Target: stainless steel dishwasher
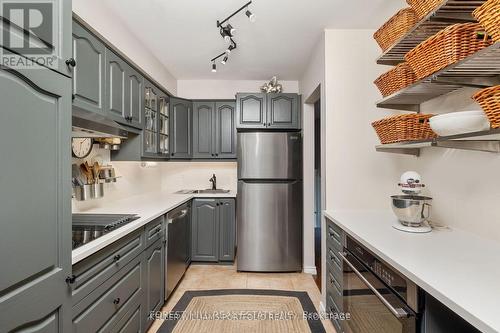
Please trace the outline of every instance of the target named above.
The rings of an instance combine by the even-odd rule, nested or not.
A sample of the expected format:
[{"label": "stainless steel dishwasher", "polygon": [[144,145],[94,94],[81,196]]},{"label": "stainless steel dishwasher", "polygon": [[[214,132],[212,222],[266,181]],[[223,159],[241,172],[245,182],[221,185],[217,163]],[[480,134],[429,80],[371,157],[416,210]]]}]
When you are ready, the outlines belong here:
[{"label": "stainless steel dishwasher", "polygon": [[167,214],[167,222],[166,227],[167,237],[165,267],[166,271],[165,278],[165,300],[168,298],[184,274],[189,264],[190,258],[190,203],[186,203],[174,209]]}]

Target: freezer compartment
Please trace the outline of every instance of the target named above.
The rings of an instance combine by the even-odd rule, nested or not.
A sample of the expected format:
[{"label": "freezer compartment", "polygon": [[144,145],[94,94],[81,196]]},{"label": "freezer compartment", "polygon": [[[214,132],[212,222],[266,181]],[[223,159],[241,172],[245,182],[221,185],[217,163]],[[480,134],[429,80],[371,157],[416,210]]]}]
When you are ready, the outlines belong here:
[{"label": "freezer compartment", "polygon": [[278,272],[291,271],[302,271],[302,181],[264,182],[238,181],[237,208],[238,238],[238,251],[237,270],[244,271]]},{"label": "freezer compartment", "polygon": [[300,132],[240,132],[238,135],[238,149],[237,153],[238,159],[238,179],[246,180],[249,179],[302,179],[302,138]]}]

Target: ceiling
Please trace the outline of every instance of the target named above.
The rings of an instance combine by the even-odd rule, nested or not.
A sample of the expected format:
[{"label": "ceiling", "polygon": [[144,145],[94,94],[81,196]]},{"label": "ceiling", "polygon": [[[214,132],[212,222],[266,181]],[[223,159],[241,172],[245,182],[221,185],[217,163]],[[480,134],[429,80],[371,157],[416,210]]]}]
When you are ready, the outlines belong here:
[{"label": "ceiling", "polygon": [[283,80],[298,80],[305,69],[313,48],[319,40],[323,29],[376,29],[399,9],[405,6],[404,0],[254,0],[250,8],[256,14],[257,20],[252,24],[242,12],[229,21],[237,29],[235,39],[239,48],[232,53],[228,63],[224,66],[218,63],[218,73],[212,73],[210,59],[224,51],[227,46],[216,28],[216,21],[223,19],[248,1],[240,0],[105,0],[110,9],[118,15],[130,29],[156,56],[177,79],[215,79],[260,80],[276,75]]}]

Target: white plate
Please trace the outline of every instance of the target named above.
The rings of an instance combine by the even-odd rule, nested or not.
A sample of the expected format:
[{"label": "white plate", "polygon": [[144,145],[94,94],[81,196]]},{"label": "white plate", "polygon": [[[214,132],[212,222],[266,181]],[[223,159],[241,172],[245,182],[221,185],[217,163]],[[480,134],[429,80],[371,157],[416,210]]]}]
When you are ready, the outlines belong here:
[{"label": "white plate", "polygon": [[484,131],[490,129],[490,124],[485,114],[481,111],[466,111],[464,112],[457,112],[434,116],[435,117],[430,118],[429,123],[432,130],[439,136],[447,136],[480,131]]}]

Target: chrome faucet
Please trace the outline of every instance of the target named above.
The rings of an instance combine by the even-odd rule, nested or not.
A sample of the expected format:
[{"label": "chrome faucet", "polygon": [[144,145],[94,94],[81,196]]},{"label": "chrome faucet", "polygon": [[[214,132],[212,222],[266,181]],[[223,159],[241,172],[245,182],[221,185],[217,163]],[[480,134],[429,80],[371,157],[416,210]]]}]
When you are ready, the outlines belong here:
[{"label": "chrome faucet", "polygon": [[209,180],[212,184],[212,190],[216,190],[216,180],[217,182],[216,176],[217,175],[213,174],[212,178],[209,179]]}]

